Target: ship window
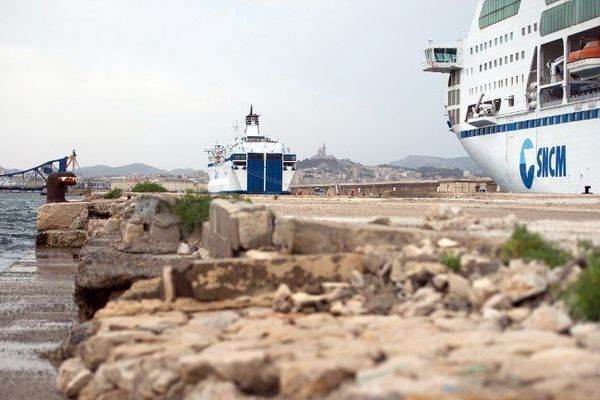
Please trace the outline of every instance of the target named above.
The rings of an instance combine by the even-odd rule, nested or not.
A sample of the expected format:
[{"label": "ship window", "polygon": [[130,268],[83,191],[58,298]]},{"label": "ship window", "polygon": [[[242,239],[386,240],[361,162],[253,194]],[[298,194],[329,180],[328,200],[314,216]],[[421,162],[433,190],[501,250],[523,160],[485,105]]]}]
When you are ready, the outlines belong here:
[{"label": "ship window", "polygon": [[485,42],[484,45],[484,49],[487,49],[487,42]]},{"label": "ship window", "polygon": [[484,4],[483,4],[479,18],[479,24],[480,30],[518,14],[520,6],[521,0],[485,0]]},{"label": "ship window", "polygon": [[582,119],[586,120],[590,119],[590,111],[585,111],[584,113],[583,111]]},{"label": "ship window", "polygon": [[491,49],[492,45],[492,40],[490,40],[489,42],[489,46]]},{"label": "ship window", "polygon": [[536,23],[538,22],[534,23],[534,32],[537,32],[538,28],[538,23]]},{"label": "ship window", "polygon": [[470,54],[473,55],[473,47],[471,47],[470,50]]},{"label": "ship window", "polygon": [[598,118],[599,112],[599,110],[597,109],[591,111],[591,118]]},{"label": "ship window", "polygon": [[519,53],[517,53],[519,52],[515,53],[515,61],[519,61]]},{"label": "ship window", "polygon": [[514,96],[510,95],[508,99],[508,103],[509,107],[513,107],[514,105]]},{"label": "ship window", "polygon": [[487,66],[487,62],[484,66],[484,70],[487,71],[488,67]]},{"label": "ship window", "polygon": [[492,69],[492,61],[490,61],[489,64],[489,68]]},{"label": "ship window", "polygon": [[528,27],[528,34],[531,34],[532,30],[532,28],[530,24]]},{"label": "ship window", "polygon": [[497,67],[498,66],[497,61],[498,60],[494,60],[494,67]]},{"label": "ship window", "polygon": [[505,86],[508,86],[508,78],[506,78],[505,81]]},{"label": "ship window", "polygon": [[503,62],[502,58],[500,58],[499,61],[499,65],[502,66]]},{"label": "ship window", "polygon": [[498,38],[495,38],[494,43],[495,46],[499,45],[498,44]]},{"label": "ship window", "polygon": [[500,36],[499,39],[501,45],[503,42],[503,36]]},{"label": "ship window", "polygon": [[510,56],[510,62],[512,63],[514,60],[514,56],[512,53]]},{"label": "ship window", "polygon": [[525,36],[525,27],[523,27],[522,30],[522,36]]},{"label": "ship window", "polygon": [[525,51],[522,51],[521,54],[521,58],[524,59],[525,57]]}]

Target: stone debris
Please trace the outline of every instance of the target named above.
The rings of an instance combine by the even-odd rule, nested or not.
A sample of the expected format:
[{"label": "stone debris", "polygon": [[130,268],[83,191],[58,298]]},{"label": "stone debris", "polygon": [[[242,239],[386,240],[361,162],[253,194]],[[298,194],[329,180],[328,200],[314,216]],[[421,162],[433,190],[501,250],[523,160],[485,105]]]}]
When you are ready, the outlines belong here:
[{"label": "stone debris", "polygon": [[[455,207],[437,209],[427,218],[422,229],[402,229],[386,223],[346,224],[278,217],[265,207],[219,199],[211,204],[209,221],[203,224],[201,242],[185,236],[170,213],[173,197],[146,195],[111,206],[95,206],[95,215],[109,216],[106,224],[88,224],[96,231],[84,247],[76,285],[79,304],[87,321],[75,328],[62,353],[67,358],[61,367],[56,387],[68,396],[86,399],[138,398],[171,399],[271,398],[276,399],[367,399],[371,398],[468,399],[522,398],[575,399],[600,398],[600,324],[573,322],[553,289],[582,271],[582,265],[565,265],[552,270],[542,263],[513,260],[507,266],[497,259],[497,244],[466,232],[511,227],[517,222],[511,217],[493,220],[476,220]],[[461,261],[451,264],[444,260],[449,253]]]}]

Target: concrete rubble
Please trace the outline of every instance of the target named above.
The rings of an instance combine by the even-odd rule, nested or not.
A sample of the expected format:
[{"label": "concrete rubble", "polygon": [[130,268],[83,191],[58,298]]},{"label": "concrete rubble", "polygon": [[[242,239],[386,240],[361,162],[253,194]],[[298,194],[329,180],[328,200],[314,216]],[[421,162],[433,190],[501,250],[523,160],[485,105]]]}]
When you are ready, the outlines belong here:
[{"label": "concrete rubble", "polygon": [[[497,257],[498,242],[478,236],[480,229],[512,228],[516,223],[514,217],[472,220],[456,208],[435,210],[419,228],[400,228],[383,221],[369,224],[348,224],[280,217],[264,206],[222,199],[212,201],[208,220],[198,232],[184,233],[172,210],[176,198],[165,195],[146,195],[103,207],[102,223],[53,216],[43,218],[37,225],[50,231],[56,228],[77,230],[87,226],[76,283],[76,296],[82,320],[61,346],[62,363],[56,385],[67,396],[82,399],[121,399],[134,398],[179,399],[263,398],[300,399],[314,398],[349,399],[415,398],[422,399],[600,399],[600,324],[572,321],[554,290],[584,267],[574,262],[552,270],[541,262],[516,260],[504,265]],[[460,257],[460,266],[450,269],[442,260],[448,253]]]}]

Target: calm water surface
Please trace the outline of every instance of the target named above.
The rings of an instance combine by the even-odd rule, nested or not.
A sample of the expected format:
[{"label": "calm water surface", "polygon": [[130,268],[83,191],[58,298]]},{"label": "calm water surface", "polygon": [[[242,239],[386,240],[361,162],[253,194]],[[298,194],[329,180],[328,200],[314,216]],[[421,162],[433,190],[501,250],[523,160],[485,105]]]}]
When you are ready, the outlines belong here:
[{"label": "calm water surface", "polygon": [[2,272],[26,253],[34,248],[35,242],[36,222],[37,208],[45,202],[46,198],[38,193],[8,193],[0,192],[0,272]]}]

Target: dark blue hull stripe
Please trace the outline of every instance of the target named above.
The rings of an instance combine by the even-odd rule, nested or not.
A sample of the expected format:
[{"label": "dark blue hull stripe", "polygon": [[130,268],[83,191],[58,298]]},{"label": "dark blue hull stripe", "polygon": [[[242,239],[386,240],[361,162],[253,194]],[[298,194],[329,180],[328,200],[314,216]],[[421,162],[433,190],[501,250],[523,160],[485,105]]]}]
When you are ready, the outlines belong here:
[{"label": "dark blue hull stripe", "polygon": [[463,139],[477,136],[501,133],[529,129],[534,129],[540,127],[550,126],[569,123],[582,121],[599,118],[599,109],[592,110],[575,112],[540,118],[521,121],[481,128],[463,131],[460,132],[460,138]]}]

